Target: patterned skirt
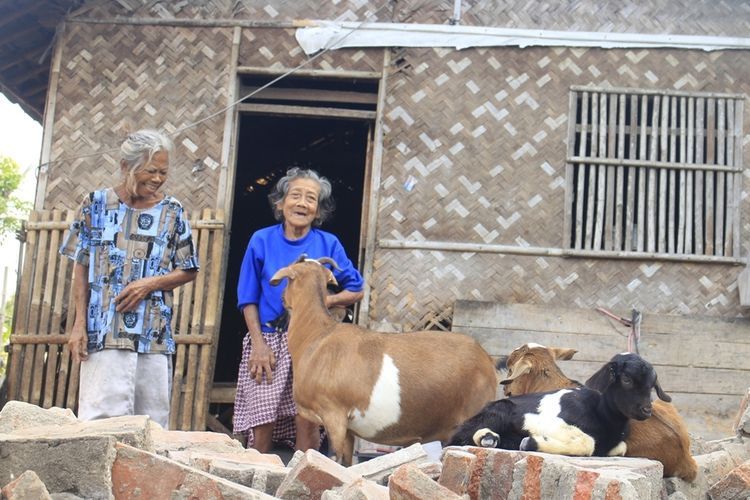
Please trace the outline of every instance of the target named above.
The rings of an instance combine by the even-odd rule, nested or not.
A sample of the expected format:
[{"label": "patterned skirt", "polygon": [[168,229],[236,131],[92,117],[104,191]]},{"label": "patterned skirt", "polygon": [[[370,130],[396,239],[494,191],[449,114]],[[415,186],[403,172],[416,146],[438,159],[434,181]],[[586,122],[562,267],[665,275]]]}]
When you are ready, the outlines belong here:
[{"label": "patterned skirt", "polygon": [[272,436],[272,442],[282,443],[293,448],[295,443],[295,416],[297,412],[293,399],[291,358],[288,351],[287,332],[264,335],[264,339],[275,355],[276,363],[271,384],[264,382],[259,384],[250,376],[248,362],[252,349],[249,333],[244,337],[242,357],[239,368],[233,420],[233,433],[247,436],[247,447],[253,446],[254,438],[252,428],[260,425],[276,422]]}]

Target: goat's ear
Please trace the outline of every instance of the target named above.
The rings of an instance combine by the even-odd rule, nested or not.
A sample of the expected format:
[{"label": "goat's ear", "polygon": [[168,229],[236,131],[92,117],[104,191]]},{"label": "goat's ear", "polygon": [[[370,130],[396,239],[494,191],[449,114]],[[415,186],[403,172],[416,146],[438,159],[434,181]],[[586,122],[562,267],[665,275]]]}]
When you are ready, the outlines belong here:
[{"label": "goat's ear", "polygon": [[530,372],[532,367],[530,363],[526,360],[522,360],[512,367],[507,367],[512,371],[512,375],[509,377],[500,381],[500,384],[505,385],[509,384],[516,379],[525,374]]},{"label": "goat's ear", "polygon": [[654,386],[657,396],[663,401],[667,402],[671,402],[671,397],[665,392],[664,392],[659,383],[657,377],[657,379]]},{"label": "goat's ear", "polygon": [[573,357],[578,351],[574,349],[566,348],[559,348],[551,347],[549,349],[554,359],[559,360],[569,360],[573,358]]},{"label": "goat's ear", "polygon": [[617,364],[611,361],[607,363],[589,378],[585,383],[586,386],[599,392],[603,392],[616,380],[617,374]]},{"label": "goat's ear", "polygon": [[284,267],[276,272],[269,281],[271,285],[276,286],[280,283],[283,278],[293,279],[295,276],[293,270],[289,267]]}]

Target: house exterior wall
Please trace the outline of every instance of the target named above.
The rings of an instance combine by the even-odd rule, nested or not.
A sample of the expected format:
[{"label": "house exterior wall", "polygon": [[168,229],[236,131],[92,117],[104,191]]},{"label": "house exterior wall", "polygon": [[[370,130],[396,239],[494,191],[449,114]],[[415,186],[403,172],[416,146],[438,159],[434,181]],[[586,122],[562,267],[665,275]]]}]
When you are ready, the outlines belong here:
[{"label": "house exterior wall", "polygon": [[[494,48],[490,49],[404,49],[399,52],[404,70],[389,78],[385,114],[384,154],[378,225],[378,239],[483,243],[550,248],[562,248],[569,87],[579,85],[748,93],[749,51],[710,52],[660,49],[654,50],[551,48]],[[391,325],[396,330],[418,323],[426,310],[442,311],[459,298],[491,301],[587,307],[602,306],[624,312],[634,307],[644,312],[728,316],[748,314],[739,307],[736,279],[742,267],[722,264],[700,264],[657,261],[629,261],[391,249],[377,250],[371,282],[373,296],[371,320]],[[742,255],[747,255],[750,208],[747,197],[748,169],[742,196]],[[748,108],[744,114],[744,143],[748,143]],[[417,181],[411,192],[403,187],[410,175]]]},{"label": "house exterior wall", "polygon": [[[372,291],[368,322],[399,331],[417,325],[426,313],[448,310],[456,298],[579,307],[603,306],[623,313],[633,307],[649,312],[734,317],[750,314],[739,306],[736,279],[741,268],[733,265],[591,259],[441,251],[401,250],[378,247],[378,241],[403,239],[556,248],[562,247],[568,92],[571,85],[586,85],[746,93],[750,84],[750,51],[709,52],[665,49],[489,48],[465,49],[391,49],[383,117],[381,185],[372,187],[378,198],[373,272],[367,278]],[[78,21],[73,17],[62,34],[62,62],[56,99],[50,166],[44,208],[75,208],[84,192],[119,180],[116,150],[125,131],[144,126],[164,127],[173,132],[228,105],[233,28],[97,24]],[[520,0],[498,6],[496,1],[463,1],[462,24],[508,27],[718,35],[740,35],[748,32],[748,7],[741,2],[701,2],[665,0],[638,7],[623,7],[621,2],[566,2],[529,11]],[[288,1],[141,2],[129,0],[133,9],[124,11],[125,2],[99,4],[76,16],[103,20],[125,15],[133,18],[240,19],[282,24],[298,19],[360,20],[376,11],[370,20],[445,24],[452,13],[453,1],[340,2]],[[225,115],[221,113],[177,137],[169,190],[193,210],[217,205]],[[238,65],[288,69],[307,60],[289,27],[242,28]],[[383,49],[330,51],[311,63],[308,69],[382,71]],[[750,214],[746,168],[742,205],[742,253],[747,256]],[[104,149],[102,156],[68,158]],[[403,186],[412,177],[416,182],[411,192]],[[745,143],[750,122],[745,105]]]}]

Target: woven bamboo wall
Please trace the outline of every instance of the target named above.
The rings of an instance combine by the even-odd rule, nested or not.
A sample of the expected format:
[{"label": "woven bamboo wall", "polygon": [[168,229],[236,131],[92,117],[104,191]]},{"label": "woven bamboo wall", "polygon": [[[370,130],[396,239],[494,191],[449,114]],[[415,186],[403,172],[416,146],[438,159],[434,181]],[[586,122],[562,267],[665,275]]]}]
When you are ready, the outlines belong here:
[{"label": "woven bamboo wall", "polygon": [[[293,68],[305,62],[307,58],[294,37],[294,29],[243,29],[239,57],[239,65],[265,68],[282,69]],[[378,72],[382,71],[383,49],[343,49],[325,53],[309,64],[304,65],[304,70],[340,70]]]},{"label": "woven bamboo wall", "polygon": [[[557,248],[562,246],[568,93],[570,85],[588,85],[749,93],[750,51],[703,52],[670,50],[532,49],[498,48],[456,51],[445,49],[405,49],[400,52],[402,71],[390,77],[385,115],[384,157],[377,238],[482,243]],[[441,311],[460,298],[492,301],[589,307],[600,305],[625,312],[634,306],[648,312],[729,316],[742,315],[735,283],[740,267],[660,262],[641,262],[380,249],[376,254],[371,282],[372,292],[371,321],[398,330],[417,324],[427,310]],[[742,213],[743,255],[747,255],[750,214],[746,168]],[[410,192],[403,186],[410,176],[417,182]],[[745,109],[745,143],[748,139],[748,113]]]},{"label": "woven bamboo wall", "polygon": [[[75,208],[85,193],[97,187],[113,185],[120,180],[119,147],[127,132],[144,127],[164,128],[169,133],[226,107],[232,36],[232,28],[212,29],[68,23],[62,42],[62,62],[55,106],[55,119],[47,187],[44,202],[44,208]],[[216,205],[224,121],[223,113],[173,138],[175,143],[167,189],[192,211]]]},{"label": "woven bamboo wall", "polygon": [[[749,93],[750,51],[705,52],[700,51],[494,48],[490,49],[404,49],[393,51],[384,113],[383,168],[376,239],[419,239],[559,248],[562,243],[568,90],[572,84]],[[397,330],[413,326],[430,311],[441,315],[458,298],[585,307],[602,305],[623,311],[635,306],[651,312],[732,316],[746,314],[738,306],[736,280],[739,268],[733,266],[550,258],[379,249],[375,250],[370,320]],[[225,106],[232,28],[180,28],[160,26],[99,25],[71,22],[66,29],[52,149],[52,159],[118,146],[123,130],[138,125],[181,127]],[[638,7],[623,7],[621,2],[568,2],[536,10],[523,8],[528,2],[463,1],[462,24],[563,29],[723,35],[744,34],[748,28],[743,4],[665,0]],[[249,1],[175,2],[127,0],[93,7],[76,15],[103,18],[126,14],[136,17],[231,18],[281,22],[304,18],[358,20],[377,10],[371,20],[444,24],[452,14],[453,1],[414,0],[390,2]],[[178,137],[174,166],[185,174],[170,177],[170,190],[192,210],[215,205],[223,125],[223,114]],[[44,208],[72,208],[86,191],[117,178],[116,152],[101,157],[55,163],[50,170]],[[239,59],[240,66],[291,67],[307,59],[288,29],[244,28]],[[350,49],[323,55],[309,69],[381,70],[382,51]],[[747,255],[750,214],[745,179],[743,212],[743,252]],[[417,182],[412,192],[402,186],[411,175]],[[745,106],[745,134],[750,125]],[[193,163],[204,167],[192,173]]]}]

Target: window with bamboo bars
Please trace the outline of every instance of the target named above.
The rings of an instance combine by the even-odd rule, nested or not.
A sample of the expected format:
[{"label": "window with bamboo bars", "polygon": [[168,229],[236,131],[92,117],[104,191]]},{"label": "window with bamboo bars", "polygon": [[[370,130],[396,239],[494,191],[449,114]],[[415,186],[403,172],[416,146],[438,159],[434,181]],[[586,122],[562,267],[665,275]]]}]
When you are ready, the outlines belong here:
[{"label": "window with bamboo bars", "polygon": [[742,95],[611,88],[573,87],[570,91],[564,246],[573,250],[628,254],[660,254],[740,258],[740,230],[739,217],[742,173],[743,99]]}]

